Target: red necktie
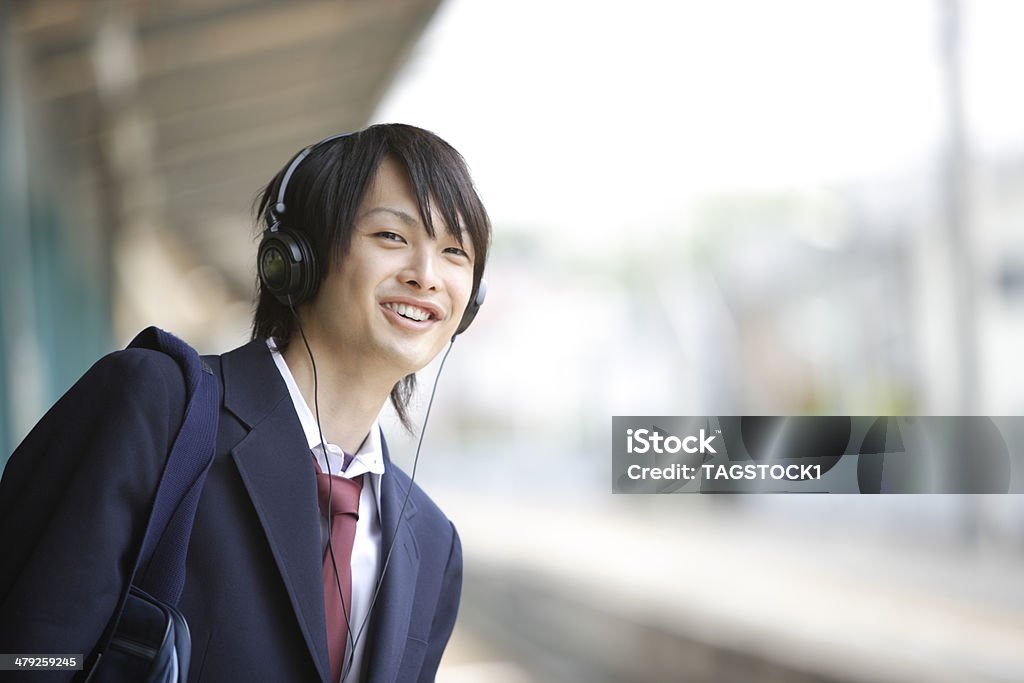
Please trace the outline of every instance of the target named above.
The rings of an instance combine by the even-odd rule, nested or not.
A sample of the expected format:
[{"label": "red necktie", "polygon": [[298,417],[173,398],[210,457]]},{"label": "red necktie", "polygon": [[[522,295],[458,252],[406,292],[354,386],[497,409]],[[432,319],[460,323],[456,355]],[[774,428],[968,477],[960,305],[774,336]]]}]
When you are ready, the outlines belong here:
[{"label": "red necktie", "polygon": [[[323,474],[317,464],[317,489],[321,511],[326,514],[330,494],[331,526],[331,543],[334,555],[333,563],[330,550],[326,548],[323,560],[323,581],[326,621],[332,681],[337,682],[341,676],[348,638],[348,627],[345,614],[351,618],[351,562],[363,475],[351,479]],[[344,602],[338,591],[339,581],[344,595]],[[336,563],[338,576],[334,575]]]}]

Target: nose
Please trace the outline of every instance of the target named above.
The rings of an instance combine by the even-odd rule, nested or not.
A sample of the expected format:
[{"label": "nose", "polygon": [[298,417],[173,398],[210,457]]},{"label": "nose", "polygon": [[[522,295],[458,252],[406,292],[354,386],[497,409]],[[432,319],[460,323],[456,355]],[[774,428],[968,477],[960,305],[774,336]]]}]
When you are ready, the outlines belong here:
[{"label": "nose", "polygon": [[410,255],[410,259],[401,275],[402,280],[407,284],[418,289],[433,291],[438,289],[439,281],[433,250],[426,248],[418,248]]}]

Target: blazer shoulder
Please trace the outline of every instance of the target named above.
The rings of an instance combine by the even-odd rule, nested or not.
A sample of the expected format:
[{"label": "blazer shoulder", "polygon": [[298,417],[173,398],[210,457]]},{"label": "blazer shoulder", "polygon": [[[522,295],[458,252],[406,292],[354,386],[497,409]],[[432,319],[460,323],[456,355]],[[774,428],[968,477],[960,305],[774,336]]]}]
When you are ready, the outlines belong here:
[{"label": "blazer shoulder", "polygon": [[133,347],[109,353],[96,361],[83,378],[96,374],[111,374],[121,377],[125,382],[150,383],[156,381],[181,382],[184,386],[184,379],[180,366],[172,357],[165,353],[152,349]]},{"label": "blazer shoulder", "polygon": [[400,496],[404,497],[412,485],[412,491],[409,495],[411,503],[415,504],[417,517],[422,516],[422,520],[430,525],[434,531],[446,534],[450,532],[454,534],[454,526],[445,513],[433,499],[419,484],[412,481],[406,472],[392,463],[385,476],[394,476],[397,484],[397,490]]},{"label": "blazer shoulder", "polygon": [[187,394],[184,375],[174,359],[158,351],[134,348],[112,352],[98,360],[48,410],[19,446],[17,451],[72,447],[74,452],[81,451],[100,430],[114,431],[123,430],[126,441],[132,432],[141,429],[157,433],[168,439],[175,434],[183,419]]},{"label": "blazer shoulder", "polygon": [[176,360],[167,354],[151,349],[131,348],[113,352],[99,359],[68,393],[105,395],[111,402],[130,401],[138,406],[153,405],[171,416],[182,417],[187,394],[184,375]]}]

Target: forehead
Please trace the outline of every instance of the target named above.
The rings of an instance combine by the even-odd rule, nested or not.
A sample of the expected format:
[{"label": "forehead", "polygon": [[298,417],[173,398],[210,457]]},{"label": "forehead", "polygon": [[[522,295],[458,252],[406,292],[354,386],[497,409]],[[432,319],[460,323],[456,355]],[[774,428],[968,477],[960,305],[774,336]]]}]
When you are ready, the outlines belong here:
[{"label": "forehead", "polygon": [[377,169],[370,183],[360,208],[370,209],[377,205],[389,202],[401,202],[410,203],[413,207],[417,206],[415,191],[408,174],[402,165],[392,157],[388,156],[383,159]]},{"label": "forehead", "polygon": [[[415,190],[408,173],[400,161],[388,155],[383,159],[370,183],[357,211],[357,221],[372,215],[401,221],[411,226],[426,229],[417,199]],[[430,213],[429,219],[436,235],[448,233],[448,226],[434,196],[430,194],[428,202]],[[466,238],[465,227],[460,225],[457,231]]]}]

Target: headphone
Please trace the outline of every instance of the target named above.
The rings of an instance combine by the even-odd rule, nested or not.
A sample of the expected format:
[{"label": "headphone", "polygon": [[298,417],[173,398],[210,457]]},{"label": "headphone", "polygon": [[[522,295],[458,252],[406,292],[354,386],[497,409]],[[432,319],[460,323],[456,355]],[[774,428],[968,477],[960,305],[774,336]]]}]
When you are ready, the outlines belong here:
[{"label": "headphone", "polygon": [[[259,278],[264,288],[283,304],[294,307],[312,298],[316,292],[320,278],[320,267],[315,253],[307,237],[303,233],[282,227],[282,218],[286,212],[285,196],[287,187],[294,172],[313,150],[332,141],[350,136],[352,132],[333,135],[305,148],[297,154],[285,171],[278,190],[276,202],[271,205],[269,214],[270,224],[263,234],[258,250],[257,267]],[[486,281],[481,280],[464,312],[453,338],[466,330],[475,318],[486,297],[487,288]]]}]

